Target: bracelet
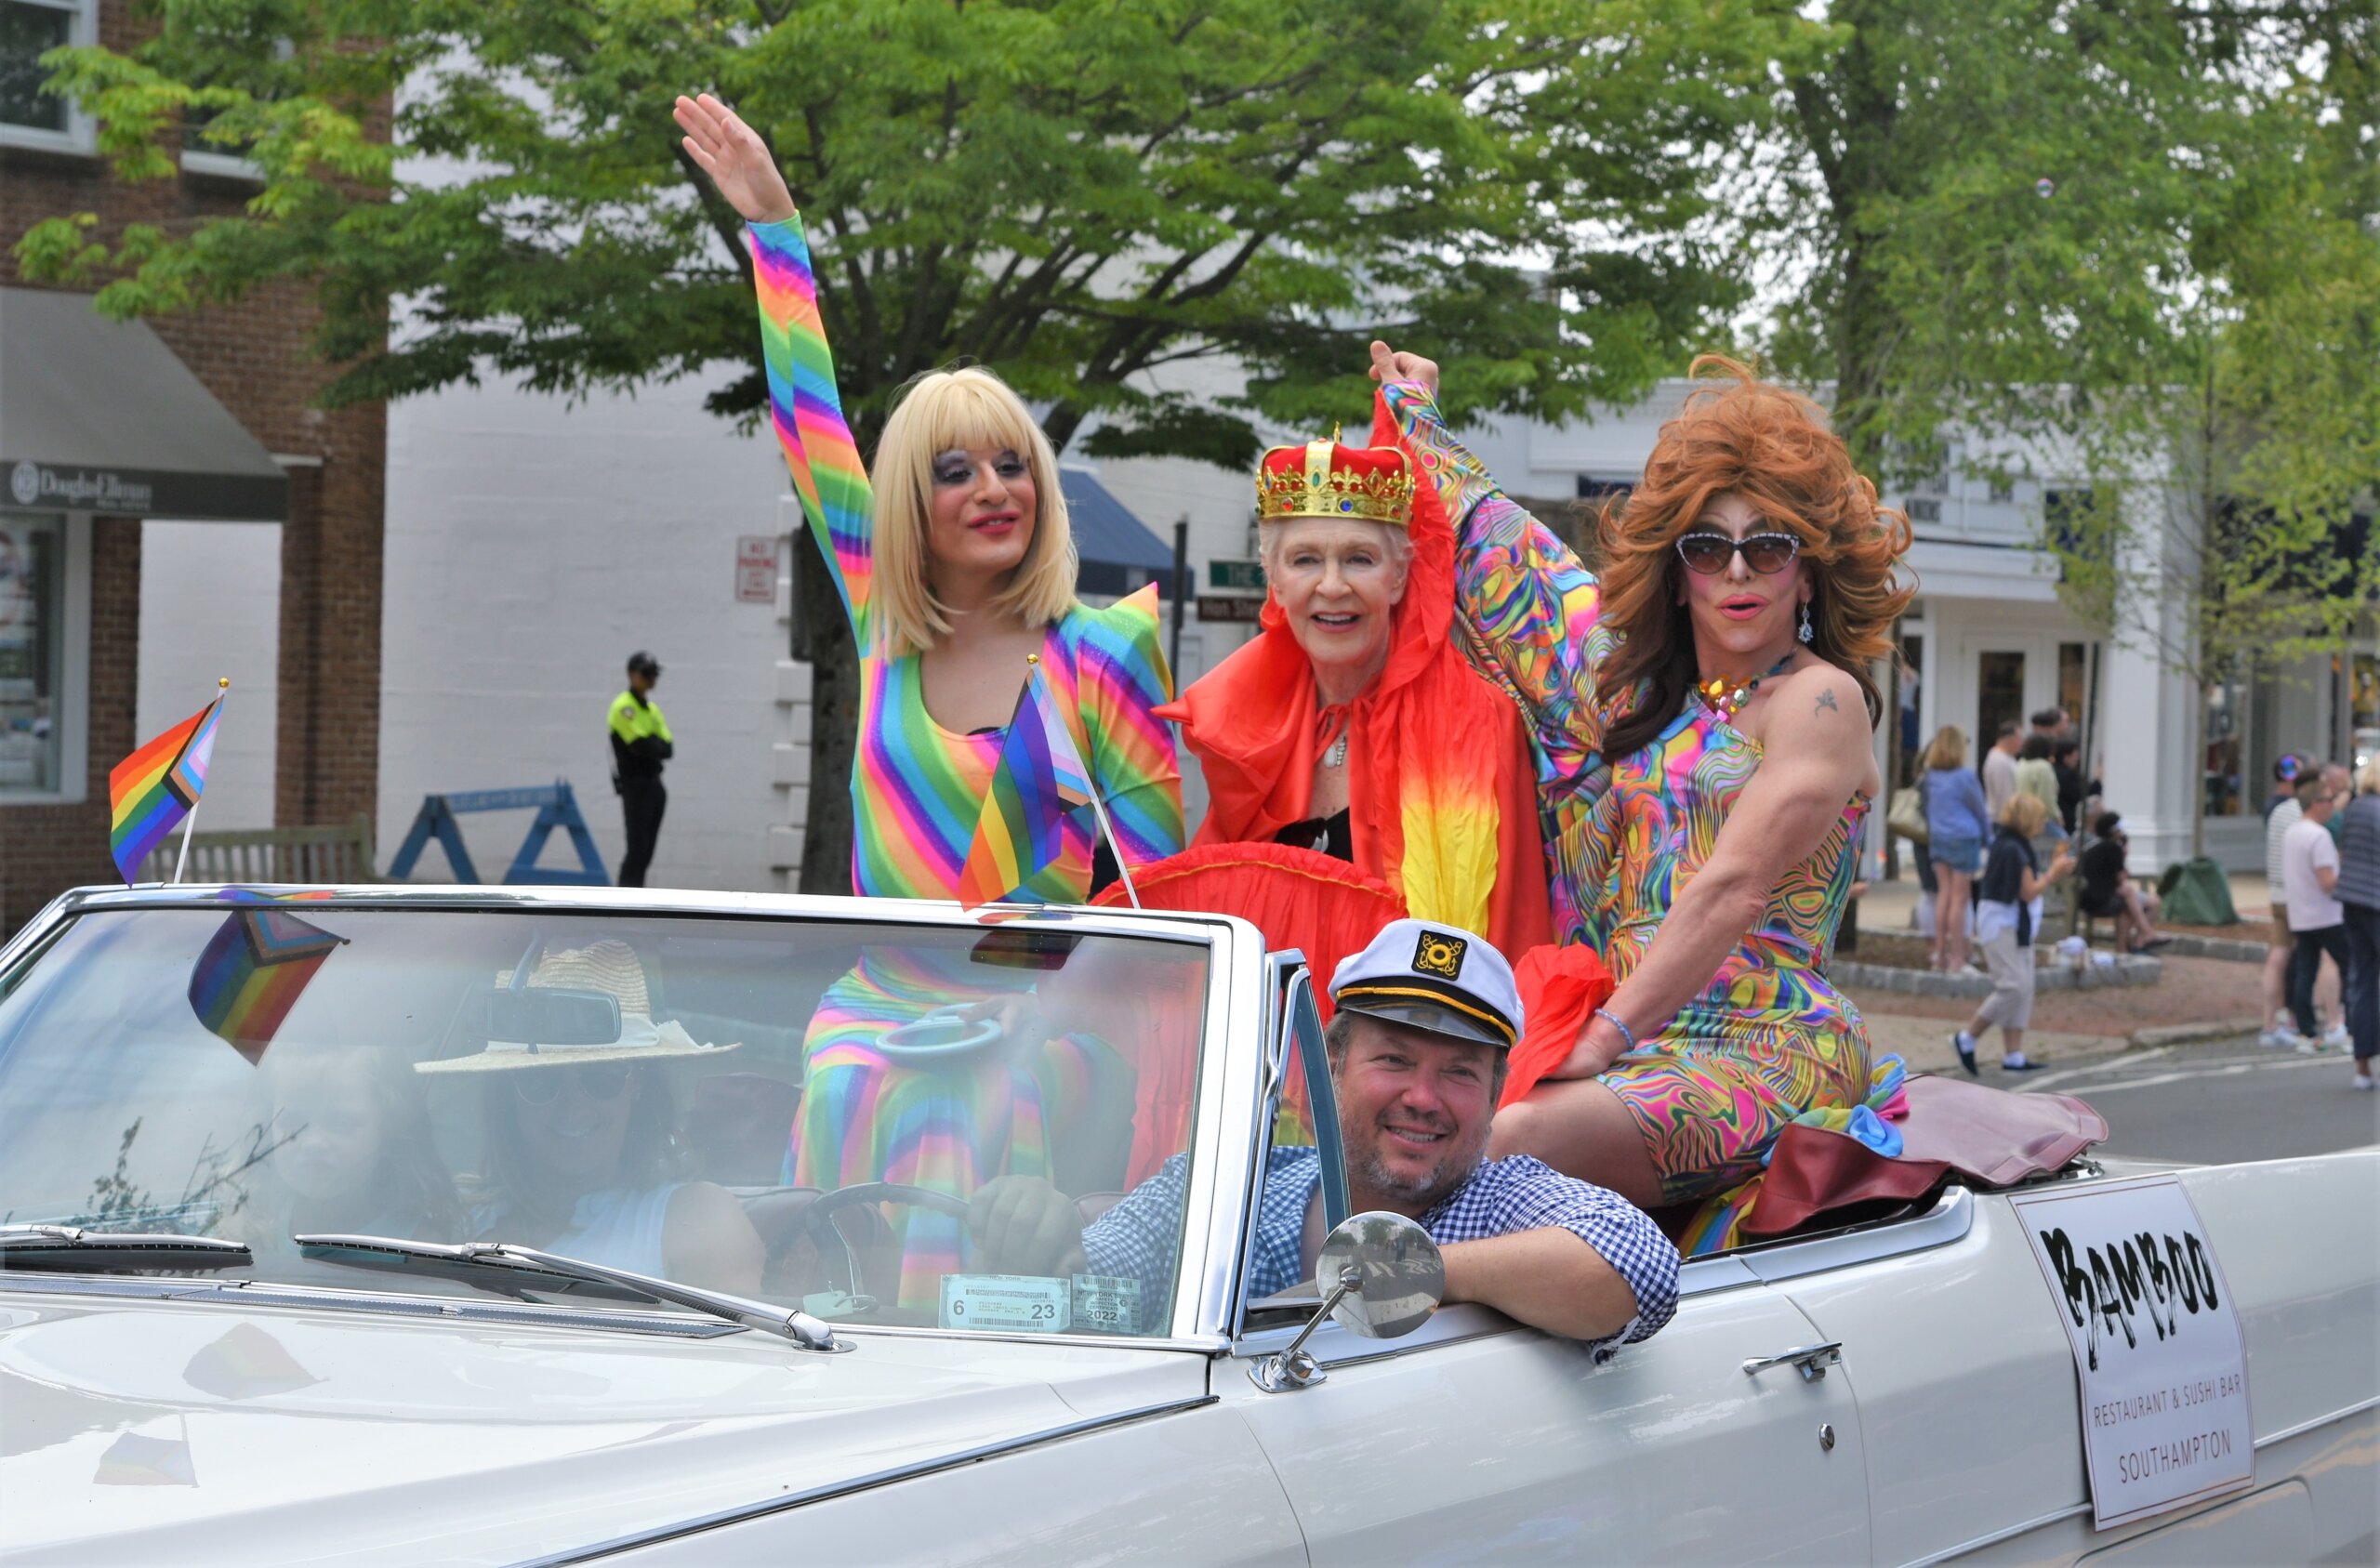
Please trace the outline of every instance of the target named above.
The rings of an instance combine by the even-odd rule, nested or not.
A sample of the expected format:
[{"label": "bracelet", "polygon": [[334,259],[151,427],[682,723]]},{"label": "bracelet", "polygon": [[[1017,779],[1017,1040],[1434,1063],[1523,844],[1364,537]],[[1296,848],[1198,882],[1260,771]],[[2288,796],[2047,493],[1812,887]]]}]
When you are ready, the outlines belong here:
[{"label": "bracelet", "polygon": [[1594,1009],[1593,1016],[1607,1021],[1623,1035],[1629,1054],[1637,1050],[1637,1042],[1633,1031],[1624,1021],[1606,1008],[1599,1007]]}]

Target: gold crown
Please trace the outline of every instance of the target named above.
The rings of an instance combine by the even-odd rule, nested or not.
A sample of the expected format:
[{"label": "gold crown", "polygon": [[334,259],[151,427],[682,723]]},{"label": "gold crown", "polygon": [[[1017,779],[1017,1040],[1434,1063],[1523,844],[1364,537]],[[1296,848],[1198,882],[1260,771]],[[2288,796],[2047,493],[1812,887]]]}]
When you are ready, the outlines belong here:
[{"label": "gold crown", "polygon": [[[1318,441],[1301,447],[1277,447],[1265,455],[1255,480],[1259,521],[1316,518],[1369,521],[1402,527],[1409,524],[1415,481],[1402,451],[1341,448],[1334,441]],[[1358,452],[1372,461],[1395,464],[1368,471],[1333,464],[1335,455]]]}]

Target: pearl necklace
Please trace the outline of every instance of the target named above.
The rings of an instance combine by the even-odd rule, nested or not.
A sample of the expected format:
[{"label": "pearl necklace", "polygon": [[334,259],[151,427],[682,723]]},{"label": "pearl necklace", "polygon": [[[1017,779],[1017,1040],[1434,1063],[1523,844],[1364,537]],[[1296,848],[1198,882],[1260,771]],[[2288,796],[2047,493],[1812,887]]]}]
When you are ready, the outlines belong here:
[{"label": "pearl necklace", "polygon": [[1737,683],[1720,676],[1696,683],[1695,690],[1723,720],[1731,721],[1756,691],[1763,680],[1782,672],[1791,662],[1792,654],[1789,652],[1766,672]]}]

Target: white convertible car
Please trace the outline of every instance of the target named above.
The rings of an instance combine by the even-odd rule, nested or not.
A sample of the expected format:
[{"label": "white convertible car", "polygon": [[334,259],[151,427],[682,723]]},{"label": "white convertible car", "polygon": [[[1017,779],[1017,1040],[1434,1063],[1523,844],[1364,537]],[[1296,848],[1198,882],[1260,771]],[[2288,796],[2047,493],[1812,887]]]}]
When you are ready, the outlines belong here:
[{"label": "white convertible car", "polygon": [[[2380,1159],[2371,1153],[2159,1174],[2086,1158],[2011,1194],[1951,1185],[1905,1212],[1687,1263],[1675,1320],[1647,1342],[1597,1350],[1436,1298],[1435,1253],[1409,1222],[1348,1216],[1333,1179],[1319,1285],[1258,1301],[1241,1289],[1260,1174],[1276,1140],[1337,1147],[1307,976],[1240,922],[1192,916],[574,889],[174,889],[69,894],[0,952],[0,1563],[195,1563],[1518,1562],[2372,1562],[2380,1548]],[[1077,1198],[1083,1220],[1174,1161],[1187,1173],[1173,1256],[1130,1276],[1023,1273],[978,1252],[965,1199],[996,1176],[1038,1176]],[[2148,1191],[2203,1223],[2162,1257],[2151,1235],[2045,1266],[2027,1206]],[[2179,1343],[2234,1369],[2107,1395],[2102,1357]],[[2159,1487],[2202,1460],[2218,1481],[2118,1523],[2117,1486]]]}]

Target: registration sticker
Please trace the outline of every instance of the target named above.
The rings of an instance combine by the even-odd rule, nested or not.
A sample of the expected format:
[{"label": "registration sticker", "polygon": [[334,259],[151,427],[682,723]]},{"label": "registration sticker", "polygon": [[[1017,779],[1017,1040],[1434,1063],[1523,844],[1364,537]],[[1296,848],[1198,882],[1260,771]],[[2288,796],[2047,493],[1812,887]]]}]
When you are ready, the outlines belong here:
[{"label": "registration sticker", "polygon": [[942,1328],[1058,1333],[1069,1327],[1071,1300],[1068,1281],[1052,1277],[1000,1274],[945,1274],[941,1284],[940,1324]]},{"label": "registration sticker", "polygon": [[1138,1278],[1078,1273],[1072,1276],[1071,1315],[1073,1328],[1082,1332],[1130,1335],[1140,1333],[1141,1283]]}]

